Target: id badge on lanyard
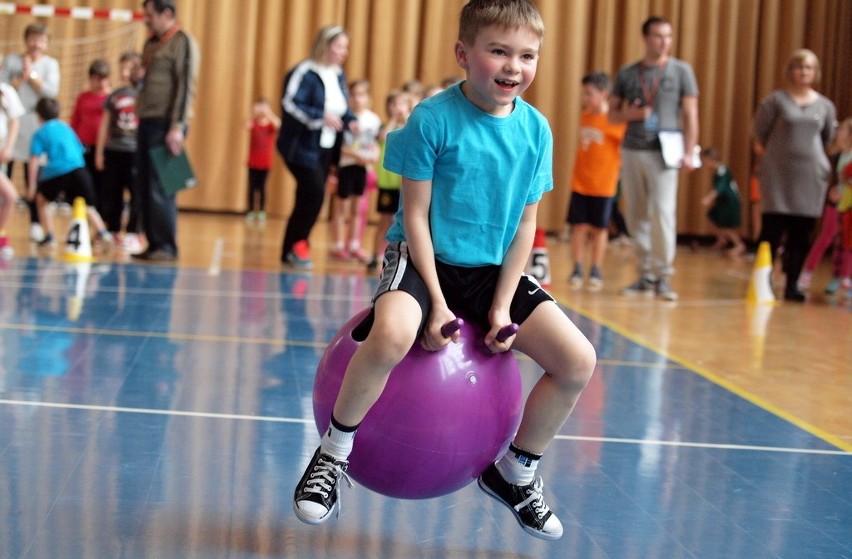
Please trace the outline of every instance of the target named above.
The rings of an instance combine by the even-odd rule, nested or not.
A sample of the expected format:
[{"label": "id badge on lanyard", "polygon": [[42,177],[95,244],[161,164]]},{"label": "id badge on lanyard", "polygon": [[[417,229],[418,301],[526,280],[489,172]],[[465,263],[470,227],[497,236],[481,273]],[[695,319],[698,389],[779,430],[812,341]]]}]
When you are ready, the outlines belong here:
[{"label": "id badge on lanyard", "polygon": [[667,65],[667,60],[661,64],[657,66],[658,70],[653,82],[650,86],[646,83],[645,74],[645,67],[640,72],[640,80],[644,98],[646,105],[652,107],[652,113],[644,120],[644,129],[650,132],[658,132],[660,127],[659,116],[655,109],[656,96],[664,73]]},{"label": "id badge on lanyard", "polygon": [[659,116],[656,112],[652,112],[644,121],[644,126],[645,130],[651,132],[655,132],[659,131]]}]

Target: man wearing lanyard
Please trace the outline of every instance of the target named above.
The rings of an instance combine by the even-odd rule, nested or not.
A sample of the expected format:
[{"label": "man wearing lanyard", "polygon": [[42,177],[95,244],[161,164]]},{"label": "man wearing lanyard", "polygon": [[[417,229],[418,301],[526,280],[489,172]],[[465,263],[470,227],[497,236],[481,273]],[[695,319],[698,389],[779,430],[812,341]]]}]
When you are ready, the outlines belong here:
[{"label": "man wearing lanyard", "polygon": [[174,194],[167,193],[160,182],[149,154],[152,147],[166,145],[172,155],[179,155],[184,148],[184,141],[194,96],[199,57],[197,45],[192,37],[182,29],[176,18],[175,0],[145,0],[143,4],[146,25],[153,34],[145,43],[143,51],[144,82],[137,98],[136,110],[139,121],[137,136],[137,160],[142,220],[149,248],[134,257],[145,261],[174,261],[177,257],[176,232],[177,208]]},{"label": "man wearing lanyard", "polygon": [[[617,74],[611,97],[610,121],[628,124],[622,145],[622,166],[621,175],[627,227],[636,244],[640,277],[633,283],[620,291],[624,295],[653,294],[664,300],[675,301],[677,296],[670,283],[676,247],[676,218],[678,169],[692,170],[694,166],[694,153],[698,137],[698,87],[691,65],[668,55],[672,42],[672,26],[666,19],[654,16],[646,20],[642,28],[646,54],[642,60],[622,67]],[[678,161],[666,163],[661,153],[660,131],[682,133],[683,154]]]}]

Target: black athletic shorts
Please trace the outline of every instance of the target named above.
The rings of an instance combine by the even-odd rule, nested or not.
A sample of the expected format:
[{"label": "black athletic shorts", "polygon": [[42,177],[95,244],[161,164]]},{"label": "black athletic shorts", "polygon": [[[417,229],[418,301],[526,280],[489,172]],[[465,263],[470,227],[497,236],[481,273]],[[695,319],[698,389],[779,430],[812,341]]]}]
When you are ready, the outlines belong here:
[{"label": "black athletic shorts", "polygon": [[568,213],[567,222],[572,225],[581,224],[587,224],[597,228],[603,229],[607,228],[610,220],[614,203],[614,197],[590,196],[574,192],[571,195]]},{"label": "black athletic shorts", "polygon": [[49,202],[56,200],[60,193],[64,193],[66,200],[72,204],[75,197],[84,197],[87,206],[96,206],[96,198],[94,184],[90,174],[84,166],[68,173],[39,182],[36,190]]},{"label": "black athletic shorts", "polygon": [[[436,267],[441,288],[451,311],[466,320],[471,321],[486,331],[491,329],[488,317],[500,272],[500,266],[465,267],[455,266],[436,261]],[[393,242],[388,244],[385,252],[383,273],[373,301],[389,291],[400,290],[410,294],[417,300],[423,312],[419,332],[423,330],[431,308],[431,300],[425,284],[410,258],[407,242]],[[554,300],[532,276],[524,274],[520,277],[516,291],[510,306],[510,318],[520,326],[540,303]],[[368,320],[372,323],[372,313]]]},{"label": "black athletic shorts", "polygon": [[399,206],[401,190],[399,189],[388,189],[380,187],[378,189],[377,205],[376,208],[378,213],[383,214],[395,214],[397,211]]},{"label": "black athletic shorts", "polygon": [[349,166],[339,167],[337,173],[338,181],[337,190],[337,194],[340,199],[345,199],[351,196],[363,196],[366,187],[367,177],[367,171],[365,167],[358,165],[347,165]]}]

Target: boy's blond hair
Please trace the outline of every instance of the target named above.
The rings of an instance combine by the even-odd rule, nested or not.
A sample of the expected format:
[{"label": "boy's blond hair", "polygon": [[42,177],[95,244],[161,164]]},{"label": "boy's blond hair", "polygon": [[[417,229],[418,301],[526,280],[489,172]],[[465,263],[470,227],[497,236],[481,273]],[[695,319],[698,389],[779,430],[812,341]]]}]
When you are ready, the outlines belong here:
[{"label": "boy's blond hair", "polygon": [[544,25],[540,13],[534,4],[528,0],[471,0],[461,9],[458,40],[467,45],[471,45],[475,42],[477,35],[482,28],[494,25],[510,29],[518,29],[522,28],[530,30],[542,41],[544,34]]}]

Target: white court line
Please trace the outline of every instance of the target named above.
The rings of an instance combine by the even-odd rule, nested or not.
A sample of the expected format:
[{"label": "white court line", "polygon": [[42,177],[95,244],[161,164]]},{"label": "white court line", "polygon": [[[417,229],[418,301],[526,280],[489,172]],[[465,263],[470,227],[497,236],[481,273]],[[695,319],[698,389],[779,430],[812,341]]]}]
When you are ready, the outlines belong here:
[{"label": "white court line", "polygon": [[41,402],[0,399],[0,405],[16,405],[45,408],[108,412],[130,413],[204,418],[236,420],[246,420],[264,422],[274,422],[308,424],[313,424],[312,420],[264,416],[233,414],[221,414],[173,410],[164,410],[140,408],[131,408],[115,406],[106,406]]},{"label": "white court line", "polygon": [[840,450],[830,450],[777,447],[712,443],[702,443],[679,441],[671,441],[640,439],[612,438],[599,437],[567,436],[557,435],[556,439],[566,440],[615,443],[660,446],[699,448],[730,450],[739,450],[772,452],[829,455],[852,456],[852,452]]},{"label": "white court line", "polygon": [[[275,417],[238,414],[225,414],[171,410],[163,410],[140,408],[56,403],[0,399],[0,405],[15,405],[46,408],[107,412],[129,413],[232,420],[241,420],[313,425],[314,421],[310,419]],[[576,436],[572,435],[557,435],[555,439],[576,441],[676,447],[787,453],[823,455],[852,456],[852,452],[840,450],[831,450],[743,445],[636,439]]]},{"label": "white court line", "polygon": [[[231,290],[227,291],[206,289],[152,288],[137,288],[98,286],[98,293],[129,293],[145,295],[159,295],[195,296],[204,297],[211,296],[233,298],[261,298],[273,300],[291,299],[340,302],[363,301],[366,305],[371,301],[372,292],[362,295],[332,295],[320,293],[300,295],[276,292],[260,292],[254,293],[241,290]],[[54,285],[46,285],[38,286],[41,291],[65,291],[68,287],[63,283],[58,283]],[[9,282],[0,280],[0,287],[34,287],[36,283]],[[209,269],[206,273],[210,273]]]}]

